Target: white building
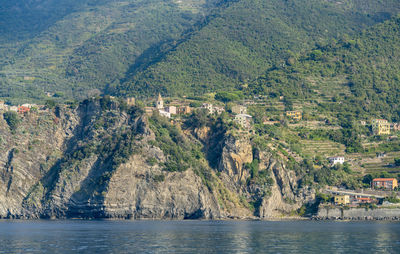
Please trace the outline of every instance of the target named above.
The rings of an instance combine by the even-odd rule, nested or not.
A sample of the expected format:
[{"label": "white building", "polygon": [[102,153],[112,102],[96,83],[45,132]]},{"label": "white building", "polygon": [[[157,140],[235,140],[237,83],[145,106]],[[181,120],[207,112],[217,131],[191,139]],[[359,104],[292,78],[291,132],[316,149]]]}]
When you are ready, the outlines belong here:
[{"label": "white building", "polygon": [[213,114],[214,110],[213,112],[213,105],[208,103],[203,103],[201,108],[203,108],[207,110],[209,114]]},{"label": "white building", "polygon": [[16,106],[11,106],[7,109],[10,111],[18,112],[18,107]]},{"label": "white building", "polygon": [[223,113],[225,111],[224,107],[216,106],[214,106],[213,109],[213,113],[219,114],[218,115]]},{"label": "white building", "polygon": [[201,108],[203,108],[207,110],[209,114],[213,114],[215,113],[220,114],[225,111],[224,107],[218,106],[214,106],[211,104],[207,103],[203,103]]},{"label": "white building", "polygon": [[332,165],[333,166],[337,164],[341,164],[341,165],[345,162],[345,158],[342,156],[337,156],[335,157],[330,157],[329,160]]},{"label": "white building", "polygon": [[159,110],[159,114],[162,116],[169,118],[171,118],[171,113],[168,112],[164,110]]},{"label": "white building", "polygon": [[252,116],[245,114],[237,114],[235,117],[234,121],[236,122],[244,128],[246,128],[246,129],[251,127]]},{"label": "white building", "polygon": [[20,106],[26,107],[32,109],[30,108],[35,107],[38,105],[34,104],[24,104]]}]

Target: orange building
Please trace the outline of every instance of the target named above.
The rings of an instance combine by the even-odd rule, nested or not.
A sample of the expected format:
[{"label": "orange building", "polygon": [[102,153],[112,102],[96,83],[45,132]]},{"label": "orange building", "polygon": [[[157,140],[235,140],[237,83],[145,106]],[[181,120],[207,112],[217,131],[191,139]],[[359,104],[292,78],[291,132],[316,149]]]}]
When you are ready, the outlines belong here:
[{"label": "orange building", "polygon": [[392,190],[397,187],[398,187],[398,183],[397,179],[393,178],[375,178],[377,179],[373,179],[372,183],[372,187],[378,189],[384,188],[382,189],[388,189]]},{"label": "orange building", "polygon": [[25,106],[18,106],[18,108],[17,112],[21,114],[26,113],[28,113],[30,110],[30,108]]},{"label": "orange building", "polygon": [[371,203],[375,200],[369,197],[357,197],[356,199],[356,203],[362,204],[363,203],[368,203],[366,204]]}]

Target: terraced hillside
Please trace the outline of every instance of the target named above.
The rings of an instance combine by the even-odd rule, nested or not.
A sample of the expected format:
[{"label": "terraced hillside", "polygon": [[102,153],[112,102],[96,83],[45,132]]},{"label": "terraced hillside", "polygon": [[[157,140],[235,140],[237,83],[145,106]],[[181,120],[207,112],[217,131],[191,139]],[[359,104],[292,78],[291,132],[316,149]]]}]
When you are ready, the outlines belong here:
[{"label": "terraced hillside", "polygon": [[142,72],[132,73],[121,87],[115,86],[116,92],[139,95],[144,94],[152,94],[161,88],[164,93],[180,95],[211,91],[221,89],[230,89],[239,88],[259,76],[272,67],[284,65],[287,59],[293,58],[317,44],[323,44],[333,38],[339,38],[345,34],[352,34],[388,18],[392,15],[398,13],[400,5],[399,1],[378,1],[374,0],[362,1],[329,1],[313,0],[309,1],[295,0],[274,0],[270,1],[256,0],[241,0],[237,1],[228,1],[227,7],[210,16],[201,28],[158,61]]},{"label": "terraced hillside", "polygon": [[345,33],[352,34],[389,18],[399,10],[400,2],[393,0],[382,1],[376,0],[351,0],[343,2],[319,0],[306,1],[294,0],[273,0],[269,1],[253,0],[145,0],[109,0],[59,1],[50,0],[30,1],[8,1],[2,1],[0,22],[0,97],[16,103],[22,101],[45,100],[47,91],[60,100],[83,97],[101,93],[142,96],[151,95],[159,91],[173,95],[187,95],[207,92],[217,89],[228,89],[239,88],[274,66],[279,66],[291,57],[318,44],[340,37]]},{"label": "terraced hillside", "polygon": [[[3,36],[0,42],[0,97],[12,99],[19,98],[42,100],[46,92],[57,93],[58,98],[84,97],[88,95],[100,93],[110,82],[123,78],[126,72],[143,65],[148,61],[147,57],[158,58],[159,52],[169,49],[160,47],[165,44],[174,44],[180,39],[182,35],[204,16],[214,0],[191,1],[131,0],[124,1],[94,0],[85,1],[62,1],[58,5],[57,1],[42,1],[19,3],[12,1],[7,1],[7,9],[0,19],[7,20],[7,25],[0,25],[0,30]],[[37,19],[35,23],[29,24],[31,19]],[[9,15],[15,17],[8,20]],[[12,36],[14,33],[21,36]]]}]

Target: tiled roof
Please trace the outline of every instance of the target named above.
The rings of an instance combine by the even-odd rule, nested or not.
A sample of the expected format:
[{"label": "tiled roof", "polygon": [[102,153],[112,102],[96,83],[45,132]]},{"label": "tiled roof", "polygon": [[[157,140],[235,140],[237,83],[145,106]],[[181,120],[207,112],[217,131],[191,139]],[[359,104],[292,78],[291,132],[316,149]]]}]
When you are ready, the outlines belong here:
[{"label": "tiled roof", "polygon": [[373,179],[373,181],[392,181],[397,179],[394,178],[375,178],[377,179]]}]

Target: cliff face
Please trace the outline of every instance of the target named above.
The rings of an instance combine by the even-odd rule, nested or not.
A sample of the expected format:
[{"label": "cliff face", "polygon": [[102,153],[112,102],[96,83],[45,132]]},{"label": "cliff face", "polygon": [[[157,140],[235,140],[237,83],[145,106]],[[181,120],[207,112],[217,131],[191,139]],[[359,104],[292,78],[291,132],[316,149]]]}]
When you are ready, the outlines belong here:
[{"label": "cliff face", "polygon": [[[273,155],[271,151],[267,150],[262,151],[254,149],[250,140],[251,135],[243,133],[239,133],[235,135],[229,135],[225,138],[225,142],[221,157],[219,170],[228,176],[225,179],[226,186],[230,186],[235,192],[246,196],[254,206],[254,215],[261,218],[272,218],[290,214],[301,207],[305,203],[312,202],[315,198],[315,191],[311,189],[307,189],[299,188],[297,184],[298,178],[293,171],[287,169],[284,162]],[[257,176],[252,175],[250,163],[254,165],[254,163],[258,163]],[[262,177],[261,173],[265,174]]]},{"label": "cliff face", "polygon": [[0,173],[1,177],[0,182],[0,216],[3,217],[10,215],[19,215],[23,214],[22,204],[24,199],[31,189],[41,178],[56,162],[58,157],[62,154],[65,149],[64,141],[71,135],[76,123],[74,114],[68,115],[61,121],[57,118],[55,114],[47,112],[40,112],[41,116],[34,114],[29,115],[25,117],[14,134],[10,130],[5,120],[1,116],[0,121]]},{"label": "cliff face", "polygon": [[11,132],[5,120],[0,118],[0,175],[0,217],[5,218],[70,218],[74,217],[87,218],[155,218],[159,219],[232,218],[254,217],[267,218],[288,214],[313,198],[313,191],[298,188],[296,175],[285,167],[285,163],[268,151],[254,150],[250,135],[221,132],[216,136],[215,131],[209,128],[185,133],[171,129],[172,140],[183,139],[202,148],[202,154],[193,155],[193,161],[183,170],[172,171],[165,166],[171,164],[171,157],[177,156],[164,137],[155,134],[148,119],[137,109],[121,110],[121,106],[118,102],[102,99],[84,101],[77,109],[59,108],[45,112],[32,113],[23,117],[16,131]]}]

